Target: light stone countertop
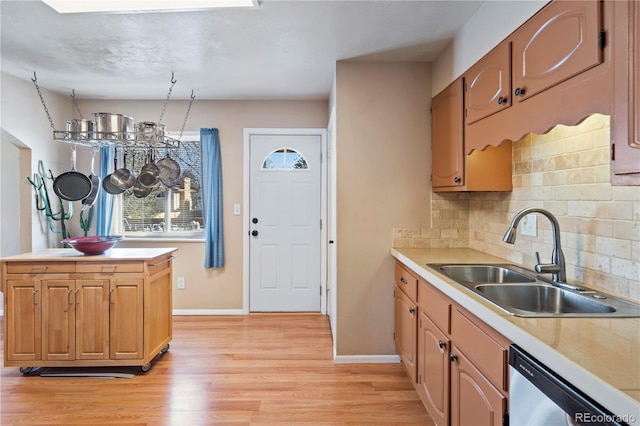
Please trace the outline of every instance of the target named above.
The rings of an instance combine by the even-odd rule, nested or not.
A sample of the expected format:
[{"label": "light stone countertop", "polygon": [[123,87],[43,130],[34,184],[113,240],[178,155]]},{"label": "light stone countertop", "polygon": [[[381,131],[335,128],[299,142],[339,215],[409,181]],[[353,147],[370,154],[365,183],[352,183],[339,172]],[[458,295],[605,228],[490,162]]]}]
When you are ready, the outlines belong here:
[{"label": "light stone countertop", "polygon": [[108,262],[122,260],[147,260],[170,253],[177,250],[177,248],[119,248],[115,247],[99,255],[86,255],[71,248],[49,249],[44,249],[40,251],[25,253],[2,258],[1,261],[76,261],[82,262],[85,261],[101,261]]},{"label": "light stone countertop", "polygon": [[[470,249],[399,249],[391,249],[392,255],[420,276],[530,354],[616,415],[632,415],[636,418],[628,423],[640,426],[640,318],[526,318],[513,316],[454,281],[426,266],[429,263],[515,263]],[[516,265],[531,269],[525,265]]]}]

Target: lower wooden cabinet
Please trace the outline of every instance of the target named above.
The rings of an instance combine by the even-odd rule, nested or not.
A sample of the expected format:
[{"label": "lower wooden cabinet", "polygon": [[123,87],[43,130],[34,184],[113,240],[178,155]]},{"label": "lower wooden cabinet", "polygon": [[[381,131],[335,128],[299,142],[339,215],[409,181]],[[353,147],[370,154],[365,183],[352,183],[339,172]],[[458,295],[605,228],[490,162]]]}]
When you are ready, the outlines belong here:
[{"label": "lower wooden cabinet", "polygon": [[167,349],[172,336],[171,315],[171,252],[165,255],[146,261],[123,263],[118,272],[118,266],[105,263],[95,266],[85,262],[77,267],[74,262],[65,262],[65,268],[41,265],[30,271],[23,262],[2,262],[2,285],[5,301],[5,361],[4,366],[34,367],[43,366],[91,366],[126,365],[150,367],[150,361],[160,352]]},{"label": "lower wooden cabinet", "polygon": [[395,318],[394,323],[394,341],[397,352],[409,376],[415,382],[417,371],[416,357],[417,355],[417,303],[405,293],[407,272],[403,269],[404,275],[400,274],[403,280],[399,282],[403,287],[396,285],[394,289]]},{"label": "lower wooden cabinet", "polygon": [[475,426],[479,425],[494,426],[508,424],[506,420],[507,406],[507,397],[490,382],[454,344],[451,354],[451,425]]},{"label": "lower wooden cabinet", "polygon": [[[417,321],[414,334],[407,335],[413,327],[412,318],[407,313],[414,305],[410,299],[396,287],[396,348],[420,397],[436,425],[442,426],[453,425],[499,425],[506,424],[508,404],[508,340],[446,296],[421,277],[418,282],[417,311],[415,317]],[[410,362],[411,344],[417,340],[415,356],[415,370]],[[399,263],[396,268],[406,268]],[[412,371],[417,371],[415,376],[410,375]]]},{"label": "lower wooden cabinet", "polygon": [[451,363],[449,357],[450,341],[446,334],[442,332],[422,309],[419,314],[418,355],[418,370],[417,391],[433,419],[437,425],[449,425],[450,367]]}]

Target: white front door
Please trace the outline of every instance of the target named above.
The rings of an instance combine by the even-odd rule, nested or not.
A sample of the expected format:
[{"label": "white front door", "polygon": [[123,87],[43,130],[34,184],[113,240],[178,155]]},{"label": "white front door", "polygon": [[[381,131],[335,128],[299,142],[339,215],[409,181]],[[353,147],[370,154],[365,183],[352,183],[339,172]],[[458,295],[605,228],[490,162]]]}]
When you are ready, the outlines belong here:
[{"label": "white front door", "polygon": [[249,289],[249,310],[253,312],[278,311],[321,311],[321,182],[322,174],[321,159],[322,139],[320,135],[299,134],[251,134],[249,142]]}]

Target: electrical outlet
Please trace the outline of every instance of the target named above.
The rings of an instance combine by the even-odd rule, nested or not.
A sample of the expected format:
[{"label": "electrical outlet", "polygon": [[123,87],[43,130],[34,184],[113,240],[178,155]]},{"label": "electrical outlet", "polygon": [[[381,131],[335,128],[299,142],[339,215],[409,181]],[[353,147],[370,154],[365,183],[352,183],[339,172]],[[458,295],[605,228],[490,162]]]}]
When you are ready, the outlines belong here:
[{"label": "electrical outlet", "polygon": [[535,214],[529,214],[524,217],[520,222],[521,235],[532,236],[534,237],[537,236],[537,219]]},{"label": "electrical outlet", "polygon": [[178,277],[177,280],[177,288],[180,289],[185,289],[186,285],[186,282],[184,277]]}]

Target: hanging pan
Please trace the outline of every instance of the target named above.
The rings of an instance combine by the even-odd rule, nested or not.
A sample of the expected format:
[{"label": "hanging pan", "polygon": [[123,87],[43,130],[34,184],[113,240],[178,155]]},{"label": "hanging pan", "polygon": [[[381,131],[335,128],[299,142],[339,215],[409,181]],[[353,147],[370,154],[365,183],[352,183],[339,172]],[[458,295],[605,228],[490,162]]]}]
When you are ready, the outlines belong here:
[{"label": "hanging pan", "polygon": [[148,163],[143,166],[137,178],[139,183],[144,186],[148,187],[152,187],[156,185],[158,181],[160,171],[154,162],[154,154],[153,149],[149,149],[149,158]]},{"label": "hanging pan", "polygon": [[159,170],[159,179],[165,186],[170,187],[174,185],[177,181],[180,175],[181,171],[179,163],[170,157],[168,149],[166,154],[167,155],[156,163]]},{"label": "hanging pan", "polygon": [[92,183],[90,179],[83,174],[76,171],[76,149],[75,145],[72,145],[71,154],[71,170],[60,175],[54,180],[53,189],[57,196],[64,200],[71,201],[78,201],[87,197],[92,192]]},{"label": "hanging pan", "polygon": [[125,190],[131,188],[134,184],[136,180],[135,174],[126,167],[127,163],[127,151],[125,151],[123,160],[124,164],[121,168],[115,170],[111,175],[110,180],[112,184],[120,188]]},{"label": "hanging pan", "polygon": [[[115,195],[121,194],[125,190],[115,185],[111,182],[111,178],[112,174],[109,174],[103,178],[102,183],[102,187],[106,192],[110,194]],[[114,158],[114,171],[117,170],[117,149],[116,154]]]},{"label": "hanging pan", "polygon": [[94,174],[94,168],[95,156],[97,152],[98,148],[93,146],[91,149],[91,163],[90,174],[89,178],[91,181],[92,189],[88,196],[82,200],[82,211],[93,206],[97,198],[100,188],[100,177]]}]

